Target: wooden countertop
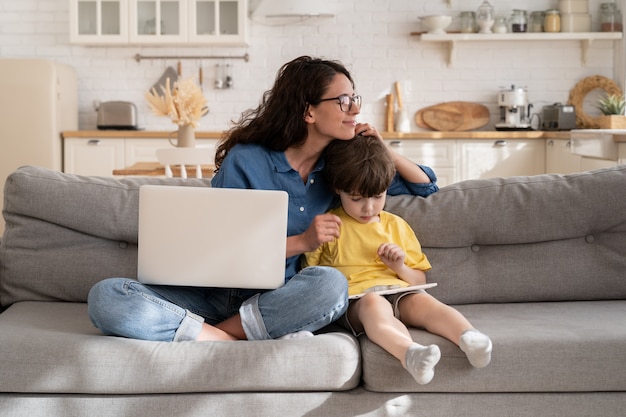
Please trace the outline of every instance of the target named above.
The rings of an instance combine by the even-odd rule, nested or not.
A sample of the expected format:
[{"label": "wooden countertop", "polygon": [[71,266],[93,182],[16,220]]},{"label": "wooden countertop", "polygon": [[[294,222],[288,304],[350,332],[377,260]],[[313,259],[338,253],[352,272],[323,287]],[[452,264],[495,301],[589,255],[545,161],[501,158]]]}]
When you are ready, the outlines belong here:
[{"label": "wooden countertop", "polygon": [[[487,139],[570,139],[570,131],[495,131],[488,131],[442,132],[436,131],[423,131],[406,133],[394,132],[381,132],[382,136],[386,139],[408,140],[413,139],[425,140],[448,139],[472,139],[476,140]],[[62,137],[67,138],[96,138],[100,139],[113,138],[127,138],[142,139],[165,138],[174,137],[176,131],[117,130],[84,130],[80,131],[66,131],[62,132]],[[196,139],[219,139],[223,132],[219,131],[196,131]],[[619,134],[614,134],[614,141],[619,142],[626,143],[626,133],[620,130]]]},{"label": "wooden countertop", "polygon": [[[149,139],[160,138],[176,138],[177,130],[167,131],[128,130],[80,130],[78,131],[65,131],[61,132],[62,138],[94,138],[98,139],[117,138]],[[195,132],[196,139],[219,139],[223,132],[199,131]]]}]

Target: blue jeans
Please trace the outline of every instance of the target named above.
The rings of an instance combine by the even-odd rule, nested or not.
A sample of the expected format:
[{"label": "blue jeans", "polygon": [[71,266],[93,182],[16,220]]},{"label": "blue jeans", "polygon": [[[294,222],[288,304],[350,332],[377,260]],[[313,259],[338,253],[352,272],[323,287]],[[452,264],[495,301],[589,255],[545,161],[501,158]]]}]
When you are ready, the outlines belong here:
[{"label": "blue jeans", "polygon": [[125,278],[111,278],[98,282],[91,290],[88,297],[89,316],[93,324],[105,334],[153,341],[174,341],[195,340],[199,334],[203,322],[215,325],[238,313],[248,340],[274,339],[290,333],[305,330],[313,332],[338,319],[347,310],[347,279],[334,268],[316,266],[305,268],[278,289],[261,292],[252,290],[144,285],[134,280]]}]

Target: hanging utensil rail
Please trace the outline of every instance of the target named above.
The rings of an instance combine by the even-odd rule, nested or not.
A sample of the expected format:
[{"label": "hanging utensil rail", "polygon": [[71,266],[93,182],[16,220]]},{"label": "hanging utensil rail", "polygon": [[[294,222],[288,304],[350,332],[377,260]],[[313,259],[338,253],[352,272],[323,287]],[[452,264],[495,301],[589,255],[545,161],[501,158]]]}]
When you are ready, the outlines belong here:
[{"label": "hanging utensil rail", "polygon": [[186,60],[186,59],[201,60],[217,59],[222,60],[237,59],[241,59],[247,62],[249,61],[249,54],[247,53],[241,56],[220,56],[216,55],[200,56],[174,56],[176,55],[168,56],[148,56],[137,53],[134,57],[137,63],[143,60],[157,60],[155,59],[163,60],[167,59]]}]

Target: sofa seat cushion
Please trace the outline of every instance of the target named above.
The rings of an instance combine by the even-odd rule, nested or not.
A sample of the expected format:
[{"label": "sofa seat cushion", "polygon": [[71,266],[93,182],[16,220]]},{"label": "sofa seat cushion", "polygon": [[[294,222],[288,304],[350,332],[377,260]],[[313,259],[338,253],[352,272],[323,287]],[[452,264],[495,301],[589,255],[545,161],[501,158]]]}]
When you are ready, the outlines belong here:
[{"label": "sofa seat cushion", "polygon": [[125,394],[154,394],[212,392],[330,391],[354,389],[360,382],[360,356],[357,340],[347,333],[331,332],[302,339],[236,342],[182,342],[178,343],[142,341],[102,335],[89,321],[86,304],[55,302],[21,302],[13,305],[0,315],[0,392],[32,393]]},{"label": "sofa seat cushion", "polygon": [[413,340],[425,345],[435,343],[441,348],[442,357],[435,369],[435,376],[431,383],[423,386],[417,384],[395,359],[365,337],[361,336],[364,387],[369,391],[392,392],[562,392],[626,391],[626,300],[610,301],[525,303],[470,305],[456,306],[476,328],[489,335],[493,343],[492,363],[485,368],[479,369],[472,368],[464,354],[456,345],[445,339],[417,329],[411,329]]}]

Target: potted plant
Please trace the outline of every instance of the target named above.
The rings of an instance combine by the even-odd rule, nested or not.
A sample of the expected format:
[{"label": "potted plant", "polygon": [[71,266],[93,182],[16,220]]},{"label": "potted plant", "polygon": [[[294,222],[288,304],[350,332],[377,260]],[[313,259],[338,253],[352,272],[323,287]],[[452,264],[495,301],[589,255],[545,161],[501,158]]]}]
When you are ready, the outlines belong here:
[{"label": "potted plant", "polygon": [[599,99],[598,102],[597,107],[604,115],[597,117],[599,128],[608,129],[626,129],[626,117],[624,114],[626,106],[626,100],[622,94],[613,94],[611,95],[607,95]]}]

